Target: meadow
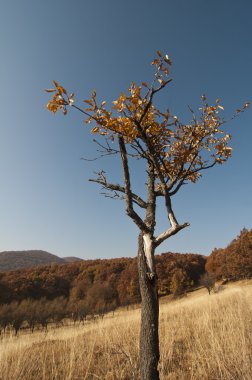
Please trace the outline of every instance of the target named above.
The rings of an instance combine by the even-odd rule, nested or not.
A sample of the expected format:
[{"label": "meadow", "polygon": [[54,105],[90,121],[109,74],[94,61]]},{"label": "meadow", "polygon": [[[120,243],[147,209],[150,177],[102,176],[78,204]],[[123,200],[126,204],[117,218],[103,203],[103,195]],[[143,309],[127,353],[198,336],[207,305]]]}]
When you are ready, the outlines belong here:
[{"label": "meadow", "polygon": [[[160,365],[160,376],[162,380],[251,380],[252,374],[252,282],[247,281],[228,285],[223,290],[208,296],[206,289],[201,289],[177,300],[161,299],[160,308],[160,346],[161,350]],[[107,314],[105,318],[74,325],[67,325],[57,328],[50,326],[47,332],[41,330],[30,334],[29,330],[20,332],[17,337],[11,330],[0,337],[0,380],[7,380],[138,380],[138,340],[140,308],[130,309],[119,309],[113,314]]]}]

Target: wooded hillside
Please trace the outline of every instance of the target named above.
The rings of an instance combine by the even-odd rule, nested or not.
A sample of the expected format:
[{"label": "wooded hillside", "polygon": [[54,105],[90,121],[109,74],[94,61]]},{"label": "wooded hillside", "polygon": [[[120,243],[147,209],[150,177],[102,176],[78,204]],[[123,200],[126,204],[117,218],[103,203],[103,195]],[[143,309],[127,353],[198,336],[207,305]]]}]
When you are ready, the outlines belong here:
[{"label": "wooded hillside", "polygon": [[[137,275],[137,264],[135,258],[121,258],[119,259],[97,260],[90,260],[65,264],[61,265],[56,264],[2,273],[0,279],[0,303],[8,303],[14,301],[20,301],[27,298],[34,299],[39,299],[45,297],[52,300],[57,297],[74,297],[82,299],[93,293],[97,293],[97,298],[106,287],[108,293],[112,294],[117,305],[124,305],[139,301],[139,289]],[[159,279],[159,294],[163,295],[171,293],[177,278],[181,282],[183,289],[190,287],[198,283],[199,277],[204,271],[206,260],[204,256],[193,254],[166,253],[161,255],[157,256],[157,268]]]},{"label": "wooded hillside", "polygon": [[248,230],[244,228],[240,233],[237,238],[232,241],[226,248],[222,249],[215,249],[207,259],[206,268],[208,272],[213,274],[217,279],[236,280],[252,277],[252,230]]},{"label": "wooded hillside", "polygon": [[[139,284],[138,283],[136,258],[119,258],[121,259],[97,260],[91,260],[61,264],[55,264],[8,272],[0,273],[0,332],[11,326],[17,333],[22,326],[29,326],[32,332],[37,325],[47,329],[48,322],[60,323],[66,318],[76,321],[84,321],[88,316],[94,318],[118,307],[140,302]],[[158,291],[160,296],[170,294],[179,295],[202,283],[201,275],[207,270],[213,280],[217,279],[236,280],[252,277],[252,232],[244,229],[237,238],[232,241],[225,249],[215,249],[209,257],[193,254],[166,253],[156,256],[157,271],[159,279],[159,286]]]},{"label": "wooded hillside", "polygon": [[[137,273],[137,264],[135,258],[119,258],[117,259],[95,260],[86,260],[62,264],[53,264],[26,269],[0,273],[0,304],[10,303],[14,301],[20,302],[25,299],[38,300],[44,298],[50,300],[60,297],[66,298],[75,302],[84,301],[95,309],[98,303],[113,307],[140,302],[139,287]],[[252,232],[245,229],[224,249],[215,249],[209,257],[193,254],[166,253],[156,256],[156,262],[158,277],[158,291],[160,296],[177,293],[183,293],[198,284],[200,277],[206,270],[217,279],[235,280],[252,277]]]}]

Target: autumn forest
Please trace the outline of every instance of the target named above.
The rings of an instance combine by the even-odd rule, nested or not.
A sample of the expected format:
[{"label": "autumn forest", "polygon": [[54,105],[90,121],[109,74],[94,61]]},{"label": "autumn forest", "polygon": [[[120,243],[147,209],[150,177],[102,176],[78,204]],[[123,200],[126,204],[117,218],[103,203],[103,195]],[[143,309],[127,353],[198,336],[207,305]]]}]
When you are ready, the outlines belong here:
[{"label": "autumn forest", "polygon": [[[47,328],[49,322],[61,323],[66,318],[70,318],[74,321],[83,321],[87,318],[100,316],[121,306],[127,306],[140,303],[140,297],[137,273],[137,264],[135,258],[121,258],[119,259],[97,260],[89,260],[65,264],[54,264],[7,272],[0,275],[0,328],[3,332],[11,324],[17,333],[22,326],[27,326],[33,331],[35,327]],[[243,229],[238,236],[225,249],[215,249],[208,257],[196,254],[165,253],[156,257],[157,272],[159,281],[158,286],[158,292],[160,297],[167,295],[174,297],[179,297],[203,285],[201,281],[202,276],[205,272],[215,281],[225,282],[252,278],[252,230]]]}]

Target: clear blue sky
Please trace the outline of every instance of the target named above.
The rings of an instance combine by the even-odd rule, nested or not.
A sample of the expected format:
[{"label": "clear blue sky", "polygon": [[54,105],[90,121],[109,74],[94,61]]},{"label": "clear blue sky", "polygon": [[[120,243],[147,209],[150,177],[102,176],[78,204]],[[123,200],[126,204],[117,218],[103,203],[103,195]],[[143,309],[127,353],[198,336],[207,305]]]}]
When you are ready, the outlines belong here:
[{"label": "clear blue sky", "polygon": [[[87,98],[94,87],[102,99],[114,100],[132,81],[141,82],[150,80],[152,72],[150,63],[157,49],[167,52],[172,60],[172,82],[161,102],[186,121],[188,104],[196,108],[199,104],[201,94],[206,93],[211,100],[221,97],[227,115],[252,97],[252,81],[251,77],[252,57],[251,43],[252,39],[252,3],[248,0],[201,1],[197,0],[131,0],[123,1],[117,0],[67,1],[1,0],[0,25],[0,107],[0,250],[42,249],[61,256],[75,255],[84,258],[135,256],[138,230],[125,214],[123,203],[110,200],[99,195],[99,188],[87,181],[94,171],[104,167],[112,179],[121,176],[119,167],[114,159],[90,163],[80,160],[82,156],[93,157],[95,147],[80,114],[73,112],[67,117],[51,114],[44,108],[49,96],[43,90],[51,86],[51,80],[55,79],[82,99]],[[252,182],[251,169],[252,113],[249,109],[245,115],[226,126],[233,137],[233,156],[227,164],[205,172],[205,177],[196,184],[186,186],[174,200],[174,210],[180,222],[190,221],[191,226],[163,244],[158,251],[193,252],[209,254],[214,247],[222,247],[229,243],[244,226],[251,228],[251,206]],[[160,204],[159,209],[160,230],[167,228],[167,221]],[[140,191],[138,180],[135,188]]]}]

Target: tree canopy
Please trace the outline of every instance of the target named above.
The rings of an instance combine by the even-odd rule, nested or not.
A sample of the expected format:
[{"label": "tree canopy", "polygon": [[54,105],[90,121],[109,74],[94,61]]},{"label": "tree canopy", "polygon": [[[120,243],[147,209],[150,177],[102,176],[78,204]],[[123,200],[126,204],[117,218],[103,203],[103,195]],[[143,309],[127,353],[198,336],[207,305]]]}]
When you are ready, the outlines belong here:
[{"label": "tree canopy", "polygon": [[[99,173],[98,177],[95,181],[105,188],[111,191],[125,194],[128,214],[143,232],[150,233],[150,228],[133,209],[133,203],[143,208],[147,209],[147,201],[132,192],[127,157],[139,158],[144,159],[153,170],[153,180],[155,184],[155,196],[164,196],[171,228],[154,240],[156,246],[172,234],[189,225],[189,223],[179,224],[172,210],[171,197],[176,194],[183,185],[189,182],[195,182],[201,177],[204,170],[225,162],[231,155],[232,149],[230,145],[231,135],[222,128],[226,121],[222,116],[223,107],[219,98],[211,105],[204,94],[201,98],[202,103],[196,113],[190,106],[191,118],[188,123],[183,123],[178,116],[171,114],[169,109],[161,111],[154,103],[154,97],[171,82],[170,73],[171,60],[168,55],[157,51],[157,56],[152,63],[155,70],[153,80],[149,84],[142,82],[140,86],[132,82],[127,92],[122,92],[118,98],[108,108],[106,100],[98,101],[95,89],[89,99],[83,100],[85,106],[76,106],[74,93],[70,93],[61,85],[53,80],[54,88],[45,90],[53,95],[47,106],[48,110],[55,113],[61,110],[65,116],[70,106],[84,113],[87,125],[91,125],[90,129],[93,134],[103,136],[106,140],[104,147],[104,154],[114,154],[121,153],[123,163],[125,186],[109,183],[103,172]],[[251,104],[247,101],[241,109],[237,109],[232,119],[246,109]],[[118,139],[119,148],[112,144]]]}]

